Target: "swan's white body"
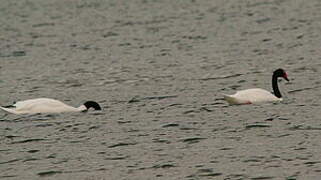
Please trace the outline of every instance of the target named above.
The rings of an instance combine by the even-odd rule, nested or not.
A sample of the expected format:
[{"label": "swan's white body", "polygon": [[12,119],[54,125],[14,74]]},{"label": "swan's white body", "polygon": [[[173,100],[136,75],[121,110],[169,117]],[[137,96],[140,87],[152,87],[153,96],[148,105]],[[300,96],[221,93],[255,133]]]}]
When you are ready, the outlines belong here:
[{"label": "swan's white body", "polygon": [[273,102],[282,101],[282,98],[279,98],[270,92],[263,89],[257,88],[252,88],[254,89],[250,89],[238,91],[234,94],[233,95],[229,95],[223,94],[225,100],[230,104],[256,104],[268,102]]},{"label": "swan's white body", "polygon": [[87,108],[83,105],[77,108],[67,105],[60,101],[52,99],[46,98],[36,98],[38,99],[33,99],[22,101],[17,102],[11,106],[14,106],[9,108],[8,108],[0,106],[1,109],[7,112],[15,114],[26,114],[45,113],[50,113],[71,112],[76,112],[85,111]]}]

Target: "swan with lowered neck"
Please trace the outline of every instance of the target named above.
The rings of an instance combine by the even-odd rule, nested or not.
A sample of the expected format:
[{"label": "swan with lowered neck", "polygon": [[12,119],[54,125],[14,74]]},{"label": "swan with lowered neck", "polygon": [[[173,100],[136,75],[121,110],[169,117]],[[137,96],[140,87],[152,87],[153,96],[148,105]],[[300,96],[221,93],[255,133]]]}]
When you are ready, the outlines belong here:
[{"label": "swan with lowered neck", "polygon": [[63,103],[63,102],[54,99],[44,98],[37,98],[35,99],[31,99],[17,102],[12,105],[6,106],[0,106],[1,109],[7,112],[15,114],[26,114],[47,113],[51,113],[72,112],[82,112],[86,111],[91,108],[95,110],[101,110],[101,109],[100,105],[96,102],[92,101],[88,101],[86,102],[82,105],[78,107],[73,107]]},{"label": "swan with lowered neck", "polygon": [[288,81],[289,81],[287,73],[282,69],[278,69],[274,71],[272,78],[272,84],[274,95],[270,92],[263,89],[257,88],[249,89],[238,91],[234,94],[233,95],[229,95],[223,94],[225,100],[230,104],[254,104],[261,103],[278,101],[282,101],[282,96],[278,87],[278,78],[281,77]]}]

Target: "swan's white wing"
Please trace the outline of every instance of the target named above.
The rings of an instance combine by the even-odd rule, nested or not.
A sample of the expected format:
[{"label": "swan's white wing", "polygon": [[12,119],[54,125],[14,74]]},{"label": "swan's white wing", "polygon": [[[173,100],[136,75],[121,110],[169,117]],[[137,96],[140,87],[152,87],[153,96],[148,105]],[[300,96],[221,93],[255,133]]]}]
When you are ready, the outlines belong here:
[{"label": "swan's white wing", "polygon": [[65,104],[57,100],[46,98],[39,98],[35,99],[32,99],[23,101],[19,101],[12,105],[16,107],[16,110],[29,110],[34,108],[43,106],[55,108],[55,107],[64,106],[65,106]]},{"label": "swan's white wing", "polygon": [[234,95],[230,95],[224,96],[225,100],[229,102],[231,104],[243,104],[260,103],[278,101],[283,100],[280,98],[278,98],[268,91],[258,88],[253,88],[255,89],[250,89],[239,91],[237,91]]},{"label": "swan's white wing", "polygon": [[17,113],[21,114],[26,113],[45,113],[56,112],[73,111],[77,111],[77,108],[72,107],[65,104],[60,101],[52,99],[46,98],[36,98],[38,99],[33,99],[22,101],[17,102],[12,106],[16,106],[10,111],[14,110]]}]

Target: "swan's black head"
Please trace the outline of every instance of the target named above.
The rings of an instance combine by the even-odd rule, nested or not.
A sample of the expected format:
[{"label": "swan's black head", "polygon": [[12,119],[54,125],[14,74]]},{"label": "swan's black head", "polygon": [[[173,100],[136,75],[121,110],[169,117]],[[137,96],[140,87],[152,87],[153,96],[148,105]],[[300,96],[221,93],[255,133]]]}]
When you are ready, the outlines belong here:
[{"label": "swan's black head", "polygon": [[279,77],[283,77],[285,80],[289,81],[287,73],[282,69],[281,68],[276,70],[275,70],[273,74],[273,76]]},{"label": "swan's black head", "polygon": [[88,101],[84,103],[84,105],[87,109],[87,110],[91,108],[93,108],[95,110],[101,110],[101,108],[99,104],[97,102],[93,101]]}]

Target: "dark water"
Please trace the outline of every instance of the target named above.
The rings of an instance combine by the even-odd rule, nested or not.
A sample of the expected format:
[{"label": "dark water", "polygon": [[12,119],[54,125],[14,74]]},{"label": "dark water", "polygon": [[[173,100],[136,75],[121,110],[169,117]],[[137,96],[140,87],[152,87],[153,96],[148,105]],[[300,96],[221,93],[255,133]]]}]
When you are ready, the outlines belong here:
[{"label": "dark water", "polygon": [[[0,2],[0,93],[0,104],[7,105],[14,101],[40,97],[56,98],[76,107],[87,100],[95,100],[102,104],[104,110],[100,112],[23,116],[0,114],[0,178],[5,179],[157,179],[186,179],[190,180],[205,179],[319,179],[321,175],[321,122],[320,101],[321,41],[321,2],[316,0],[306,1],[277,0],[261,1],[200,1],[196,0],[182,1],[150,1],[144,0],[122,1],[88,1],[11,0]],[[230,94],[238,90],[254,87],[271,89],[271,72],[280,67],[287,69],[291,83],[280,82],[285,101],[278,104],[238,106],[228,106],[221,98],[221,92]]]}]

